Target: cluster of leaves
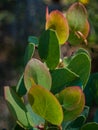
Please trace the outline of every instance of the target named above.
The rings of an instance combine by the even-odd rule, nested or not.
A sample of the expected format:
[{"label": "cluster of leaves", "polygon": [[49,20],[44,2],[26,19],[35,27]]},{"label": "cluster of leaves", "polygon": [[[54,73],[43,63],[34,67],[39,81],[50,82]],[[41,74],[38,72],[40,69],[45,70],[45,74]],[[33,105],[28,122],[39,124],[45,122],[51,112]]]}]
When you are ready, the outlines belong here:
[{"label": "cluster of leaves", "polygon": [[[59,10],[52,11],[49,15],[48,8],[46,10],[46,18],[45,31],[41,35],[39,39],[33,36],[29,38],[29,42],[25,52],[24,61],[24,71],[16,87],[11,87],[5,86],[5,98],[9,108],[16,121],[18,125],[16,125],[15,130],[20,130],[24,129],[31,130],[62,130],[60,129],[67,130],[87,130],[91,127],[94,128],[98,128],[98,125],[94,123],[84,125],[89,111],[89,107],[85,106],[85,96],[83,92],[88,80],[90,75],[91,65],[91,59],[88,52],[84,49],[80,49],[70,57],[65,57],[62,59],[60,59],[60,46],[69,42],[74,45],[84,42],[87,43],[86,38],[89,32],[89,25],[87,17],[87,12],[84,6],[80,3],[75,3],[70,7],[66,13],[66,18]],[[37,47],[41,60],[36,59],[32,58],[35,50],[35,47]],[[28,96],[27,97],[27,101],[25,101],[24,95]]]}]

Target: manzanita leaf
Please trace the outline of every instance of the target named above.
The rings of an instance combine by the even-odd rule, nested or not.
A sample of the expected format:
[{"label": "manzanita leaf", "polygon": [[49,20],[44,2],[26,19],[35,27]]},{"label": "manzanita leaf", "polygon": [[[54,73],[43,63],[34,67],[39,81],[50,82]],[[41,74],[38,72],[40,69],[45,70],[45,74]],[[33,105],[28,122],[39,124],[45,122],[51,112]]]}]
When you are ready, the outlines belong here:
[{"label": "manzanita leaf", "polygon": [[13,89],[9,87],[5,87],[5,99],[9,108],[9,109],[16,120],[18,124],[19,122],[19,126],[20,125],[25,128],[30,128],[31,127],[29,123],[27,117],[27,113],[26,115],[27,111],[25,107],[25,106],[22,101],[18,96]]},{"label": "manzanita leaf", "polygon": [[[68,61],[67,64],[66,68],[67,66],[69,70],[70,68],[70,70],[78,75],[79,75],[83,85],[83,88],[85,88],[87,81],[88,81],[91,69],[91,61],[90,56],[86,53],[88,52],[80,52],[75,54],[69,59],[71,60],[67,60]],[[64,59],[65,65],[66,65],[66,58]]]},{"label": "manzanita leaf", "polygon": [[66,19],[63,14],[59,11],[58,10],[52,11],[49,15],[48,13],[48,9],[47,7],[46,16],[46,30],[49,29],[55,30],[55,31],[57,34],[59,42],[59,44],[63,44],[67,41],[69,34],[69,28],[68,23]]},{"label": "manzanita leaf", "polygon": [[82,115],[80,115],[74,120],[66,122],[67,121],[63,121],[62,125],[62,129],[65,130],[80,130],[81,126],[83,126],[83,125],[85,122],[88,115],[89,109],[89,107],[85,106],[83,112],[80,114]]},{"label": "manzanita leaf", "polygon": [[45,61],[47,65],[50,69],[53,69],[58,65],[60,57],[60,51],[59,44],[56,33],[54,32],[56,31],[51,30],[47,30],[45,31],[44,31],[40,38],[39,43],[38,49],[39,53],[41,59]]},{"label": "manzanita leaf", "polygon": [[79,103],[80,103],[81,97],[81,89],[78,87],[74,86],[72,87],[68,87],[63,90],[59,93],[59,97],[60,101],[65,109],[70,111],[76,108]]},{"label": "manzanita leaf", "polygon": [[83,130],[98,130],[98,123],[92,122],[86,124],[80,129]]},{"label": "manzanita leaf", "polygon": [[27,46],[24,57],[24,64],[25,66],[32,57],[34,53],[35,47],[33,43],[29,43]]},{"label": "manzanita leaf", "polygon": [[73,31],[71,31],[69,36],[68,41],[71,45],[76,45],[81,43],[82,41],[83,43],[83,39],[82,38],[77,36],[77,34]]},{"label": "manzanita leaf", "polygon": [[68,40],[68,43],[69,41],[71,45],[75,45],[80,44],[84,42],[86,44],[87,44],[87,40],[86,39],[88,35],[90,30],[90,26],[88,20],[86,20],[84,27],[85,28],[79,28],[81,29],[77,31],[75,30],[71,30],[70,33]]},{"label": "manzanita leaf", "polygon": [[62,126],[64,130],[80,130],[81,126],[83,126],[83,125],[85,122],[88,115],[89,109],[89,107],[85,106],[83,112],[80,114],[82,115],[80,115],[74,120],[66,122],[66,121],[62,123]]},{"label": "manzanita leaf", "polygon": [[52,79],[52,84],[51,91],[56,94],[57,93],[58,93],[62,90],[67,86],[71,85],[73,82],[78,81],[80,82],[79,76],[68,69],[66,68],[60,68],[62,69],[57,69],[50,71]]},{"label": "manzanita leaf", "polygon": [[20,78],[20,79],[16,87],[16,91],[18,94],[18,95],[22,97],[22,96],[26,94],[27,90],[26,90],[23,77],[24,77],[23,74]]},{"label": "manzanita leaf", "polygon": [[62,126],[63,130],[80,130],[81,127],[84,123],[86,119],[84,116],[80,115],[81,116],[78,116],[75,120],[67,122],[68,123],[64,122],[63,122]]},{"label": "manzanita leaf", "polygon": [[84,48],[80,48],[74,53],[77,54],[84,53],[88,55],[89,56],[90,56],[89,52],[85,49]]},{"label": "manzanita leaf", "polygon": [[66,14],[67,19],[71,30],[80,31],[82,29],[83,29],[87,19],[87,13],[86,8],[83,6],[84,5],[78,2],[76,3],[74,3],[68,10]]},{"label": "manzanita leaf", "polygon": [[29,103],[26,105],[27,113],[28,120],[31,126],[35,127],[45,123],[44,119],[35,113],[34,112],[32,109],[31,105]]},{"label": "manzanita leaf", "polygon": [[40,61],[36,59],[35,60],[34,58],[30,60],[27,65],[25,69],[24,76],[24,82],[27,89],[29,92],[30,87],[34,86],[32,85],[34,84],[38,84],[48,89],[49,91],[51,87],[51,81],[52,83],[51,78],[51,77],[48,69],[45,64],[44,64]]},{"label": "manzanita leaf", "polygon": [[69,121],[74,119],[78,116],[80,115],[80,114],[83,110],[85,104],[85,100],[84,95],[80,87],[74,86],[70,87],[68,87],[63,90],[58,94],[58,98],[60,102],[64,109],[64,121]]},{"label": "manzanita leaf", "polygon": [[42,117],[49,122],[55,125],[60,125],[63,119],[63,113],[62,108],[55,96],[46,89],[40,86],[34,86],[32,87],[31,87],[28,94],[28,98],[32,108],[34,112],[41,116]]}]

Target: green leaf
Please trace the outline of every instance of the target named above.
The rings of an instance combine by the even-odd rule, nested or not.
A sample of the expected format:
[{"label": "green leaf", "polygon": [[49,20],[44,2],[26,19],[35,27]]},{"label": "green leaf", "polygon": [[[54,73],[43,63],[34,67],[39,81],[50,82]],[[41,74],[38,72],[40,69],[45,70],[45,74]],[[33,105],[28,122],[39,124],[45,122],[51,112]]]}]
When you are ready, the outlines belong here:
[{"label": "green leaf", "polygon": [[86,50],[82,48],[79,48],[76,52],[76,54],[84,53],[88,55],[89,56],[90,56],[89,52]]},{"label": "green leaf", "polygon": [[82,115],[80,115],[74,120],[66,122],[67,121],[63,121],[62,126],[63,130],[80,130],[81,127],[81,125],[82,127],[85,122],[88,115],[89,109],[89,107],[85,106],[83,112],[80,114]]},{"label": "green leaf", "polygon": [[43,31],[45,32],[41,35],[38,48],[39,54],[41,59],[45,61],[47,65],[50,69],[53,69],[58,65],[60,57],[60,51],[59,44],[55,31],[51,30],[45,30],[47,31]]},{"label": "green leaf", "polygon": [[17,92],[19,96],[21,96],[25,95],[27,91],[25,87],[24,82],[23,75],[22,75],[18,83],[16,88],[16,92]]},{"label": "green leaf", "polygon": [[83,110],[85,104],[85,100],[84,95],[80,87],[74,86],[70,87],[68,87],[63,90],[58,94],[58,98],[60,102],[64,109],[64,121],[69,121],[74,119],[78,116],[80,115],[80,114]]},{"label": "green leaf", "polygon": [[90,26],[88,20],[86,20],[85,25],[81,28],[78,30],[71,30],[70,33],[69,37],[68,42],[70,42],[71,45],[75,45],[83,43],[87,44],[87,37],[89,33],[90,29]]},{"label": "green leaf", "polygon": [[24,60],[24,64],[25,66],[32,57],[34,53],[35,47],[33,43],[29,43],[25,51]]},{"label": "green leaf", "polygon": [[25,128],[30,128],[31,127],[29,123],[27,117],[27,113],[26,115],[27,111],[25,107],[25,106],[22,101],[14,91],[13,89],[9,87],[5,87],[4,90],[5,88],[4,92],[5,90],[5,99],[9,108],[9,109],[16,120],[18,124],[19,122],[19,126],[20,125]]},{"label": "green leaf", "polygon": [[27,65],[25,69],[24,76],[24,82],[27,89],[29,92],[30,87],[32,87],[35,83],[40,85],[48,89],[49,91],[51,87],[51,81],[52,83],[51,78],[48,68],[44,65],[46,64],[44,64],[40,61],[36,59],[35,60],[34,58],[30,60]]},{"label": "green leaf", "polygon": [[41,124],[44,124],[45,120],[44,122],[44,119],[35,113],[34,112],[32,109],[30,104],[28,103],[26,106],[27,110],[27,114],[28,120],[31,126],[37,126]]},{"label": "green leaf", "polygon": [[79,103],[81,99],[81,89],[78,87],[74,86],[72,87],[68,87],[63,90],[59,93],[59,97],[60,101],[65,109],[70,111],[76,108]]},{"label": "green leaf", "polygon": [[32,43],[36,46],[38,46],[39,42],[38,38],[34,36],[29,36],[28,38],[28,42],[31,43]]},{"label": "green leaf", "polygon": [[91,122],[86,124],[80,129],[83,130],[98,130],[98,124],[94,122]]},{"label": "green leaf", "polygon": [[80,44],[84,41],[83,40],[81,37],[77,36],[77,34],[75,32],[71,31],[69,36],[68,41],[71,45],[75,45]]},{"label": "green leaf", "polygon": [[60,68],[62,69],[58,69],[50,71],[52,79],[52,84],[51,91],[54,93],[58,93],[66,87],[64,86],[70,86],[72,82],[73,83],[76,81],[80,81],[79,76],[68,69],[66,68]]},{"label": "green leaf", "polygon": [[74,3],[68,10],[66,14],[66,17],[67,19],[71,30],[79,31],[84,28],[87,18],[87,12],[85,6],[82,6],[84,5],[78,2],[76,3]]},{"label": "green leaf", "polygon": [[77,53],[73,55],[69,60],[67,58],[68,63],[67,61],[66,63],[66,57],[64,60],[65,66],[66,64],[67,62],[67,64],[66,68],[67,66],[69,70],[70,68],[70,70],[78,75],[79,75],[83,85],[83,87],[84,89],[86,85],[90,75],[91,65],[91,60],[88,54],[86,53],[88,52],[75,52]]},{"label": "green leaf", "polygon": [[63,130],[80,130],[80,127],[84,124],[85,120],[86,120],[84,116],[80,115],[81,116],[78,116],[75,120],[67,122],[68,123],[64,122],[63,121],[63,125],[62,123]]},{"label": "green leaf", "polygon": [[83,112],[80,114],[82,115],[80,115],[74,120],[66,122],[67,121],[63,122],[62,126],[64,130],[80,130],[81,126],[83,126],[83,125],[85,122],[88,115],[89,109],[89,107],[85,106]]},{"label": "green leaf", "polygon": [[30,90],[28,94],[28,98],[34,112],[38,114],[38,115],[42,117],[49,122],[55,125],[60,125],[63,119],[63,113],[62,108],[59,103],[55,96],[46,89],[40,86],[32,86],[34,87],[30,88]]}]

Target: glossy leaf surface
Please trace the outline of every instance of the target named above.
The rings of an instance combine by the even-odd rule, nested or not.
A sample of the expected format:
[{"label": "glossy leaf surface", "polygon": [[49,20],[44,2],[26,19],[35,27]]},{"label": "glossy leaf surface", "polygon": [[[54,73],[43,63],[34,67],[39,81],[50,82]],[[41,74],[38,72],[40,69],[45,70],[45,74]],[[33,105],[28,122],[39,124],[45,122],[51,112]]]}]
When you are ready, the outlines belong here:
[{"label": "glossy leaf surface", "polygon": [[56,31],[51,30],[47,30],[43,32],[40,38],[39,43],[38,49],[39,53],[41,59],[46,62],[47,66],[51,69],[53,69],[58,65],[60,57],[60,51],[59,44],[56,33],[54,32]]},{"label": "glossy leaf surface", "polygon": [[83,115],[79,115],[81,116],[78,116],[75,120],[67,122],[68,123],[64,122],[63,122],[62,126],[64,130],[80,130],[81,127],[84,123],[86,119]]},{"label": "glossy leaf surface", "polygon": [[87,44],[87,40],[86,39],[88,35],[90,30],[90,26],[88,20],[86,20],[85,24],[82,29],[81,27],[79,31],[74,30],[70,31],[70,36],[69,34],[68,43],[69,41],[71,45],[75,45],[83,43]]},{"label": "glossy leaf surface", "polygon": [[18,123],[22,125],[22,127],[26,128],[30,128],[31,127],[29,123],[27,117],[27,113],[26,115],[27,111],[25,107],[25,106],[22,101],[14,91],[12,88],[6,87],[5,88],[5,99],[9,108],[9,109],[16,120],[17,122]]},{"label": "glossy leaf surface", "polygon": [[[88,54],[86,53],[88,52],[82,52],[78,51],[80,52],[75,52],[77,53],[73,55],[69,60],[67,59],[66,58],[64,59],[65,61],[64,60],[66,66],[66,62],[68,64],[67,65],[68,69],[70,69],[70,70],[78,75],[79,75],[83,85],[83,88],[85,88],[87,82],[90,74],[91,68],[91,60]],[[66,61],[66,60],[69,61],[67,62]]]},{"label": "glossy leaf surface", "polygon": [[80,87],[74,86],[70,87],[68,87],[63,90],[58,94],[58,98],[64,109],[63,108],[64,112],[64,121],[69,121],[74,119],[78,116],[80,115],[80,114],[83,110],[85,103],[85,98],[83,93]]},{"label": "glossy leaf surface", "polygon": [[79,76],[68,69],[66,68],[60,68],[62,69],[58,69],[51,71],[50,71],[52,79],[52,84],[51,91],[54,93],[58,93],[65,88],[65,87],[70,85],[76,81],[80,81]]},{"label": "glossy leaf surface", "polygon": [[32,127],[34,126],[35,127],[41,124],[44,124],[45,123],[44,119],[35,113],[34,112],[32,109],[31,105],[28,103],[26,106],[27,111],[27,115],[28,119],[29,122]]},{"label": "glossy leaf surface", "polygon": [[53,11],[52,11],[49,15],[47,11],[46,13],[46,30],[49,29],[55,30],[55,31],[57,34],[59,42],[59,44],[64,44],[68,38],[69,34],[69,28],[68,23],[66,19],[62,13],[60,11],[57,10]]},{"label": "glossy leaf surface", "polygon": [[23,74],[20,78],[20,79],[16,87],[16,91],[18,94],[18,95],[22,96],[26,94],[27,90],[26,90],[23,77],[24,77]]},{"label": "glossy leaf surface", "polygon": [[40,86],[32,86],[34,87],[30,88],[30,90],[28,94],[28,98],[32,108],[35,113],[36,113],[42,117],[49,122],[56,125],[60,125],[63,119],[63,112],[61,107],[58,101],[54,95],[44,88]]},{"label": "glossy leaf surface", "polygon": [[44,64],[40,61],[36,59],[35,60],[34,58],[30,60],[27,65],[25,69],[24,76],[24,82],[27,89],[29,92],[30,86],[31,88],[34,84],[38,84],[48,89],[49,91],[51,87],[51,78],[48,68],[44,65],[46,64]]},{"label": "glossy leaf surface", "polygon": [[83,29],[87,19],[87,13],[86,8],[83,6],[84,5],[78,2],[76,3],[74,3],[68,10],[66,16],[71,30],[80,31],[82,29]]},{"label": "glossy leaf surface", "polygon": [[73,87],[75,86],[71,87],[68,87],[61,91],[59,95],[60,102],[62,102],[63,106],[65,109],[70,111],[76,108],[80,101],[81,97],[81,89],[78,87]]}]

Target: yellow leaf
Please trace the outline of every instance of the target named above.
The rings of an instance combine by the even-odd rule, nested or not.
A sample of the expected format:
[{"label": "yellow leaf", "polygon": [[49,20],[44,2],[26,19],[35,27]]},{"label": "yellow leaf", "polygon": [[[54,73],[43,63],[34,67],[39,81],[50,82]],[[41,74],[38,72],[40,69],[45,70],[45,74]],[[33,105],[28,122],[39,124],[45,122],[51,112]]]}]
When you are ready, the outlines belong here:
[{"label": "yellow leaf", "polygon": [[55,30],[59,41],[59,44],[63,44],[67,41],[69,34],[69,28],[68,23],[66,18],[63,14],[63,13],[57,10],[52,11],[49,15],[48,11],[48,7],[46,10],[46,28],[45,26],[46,30],[49,29]]}]

